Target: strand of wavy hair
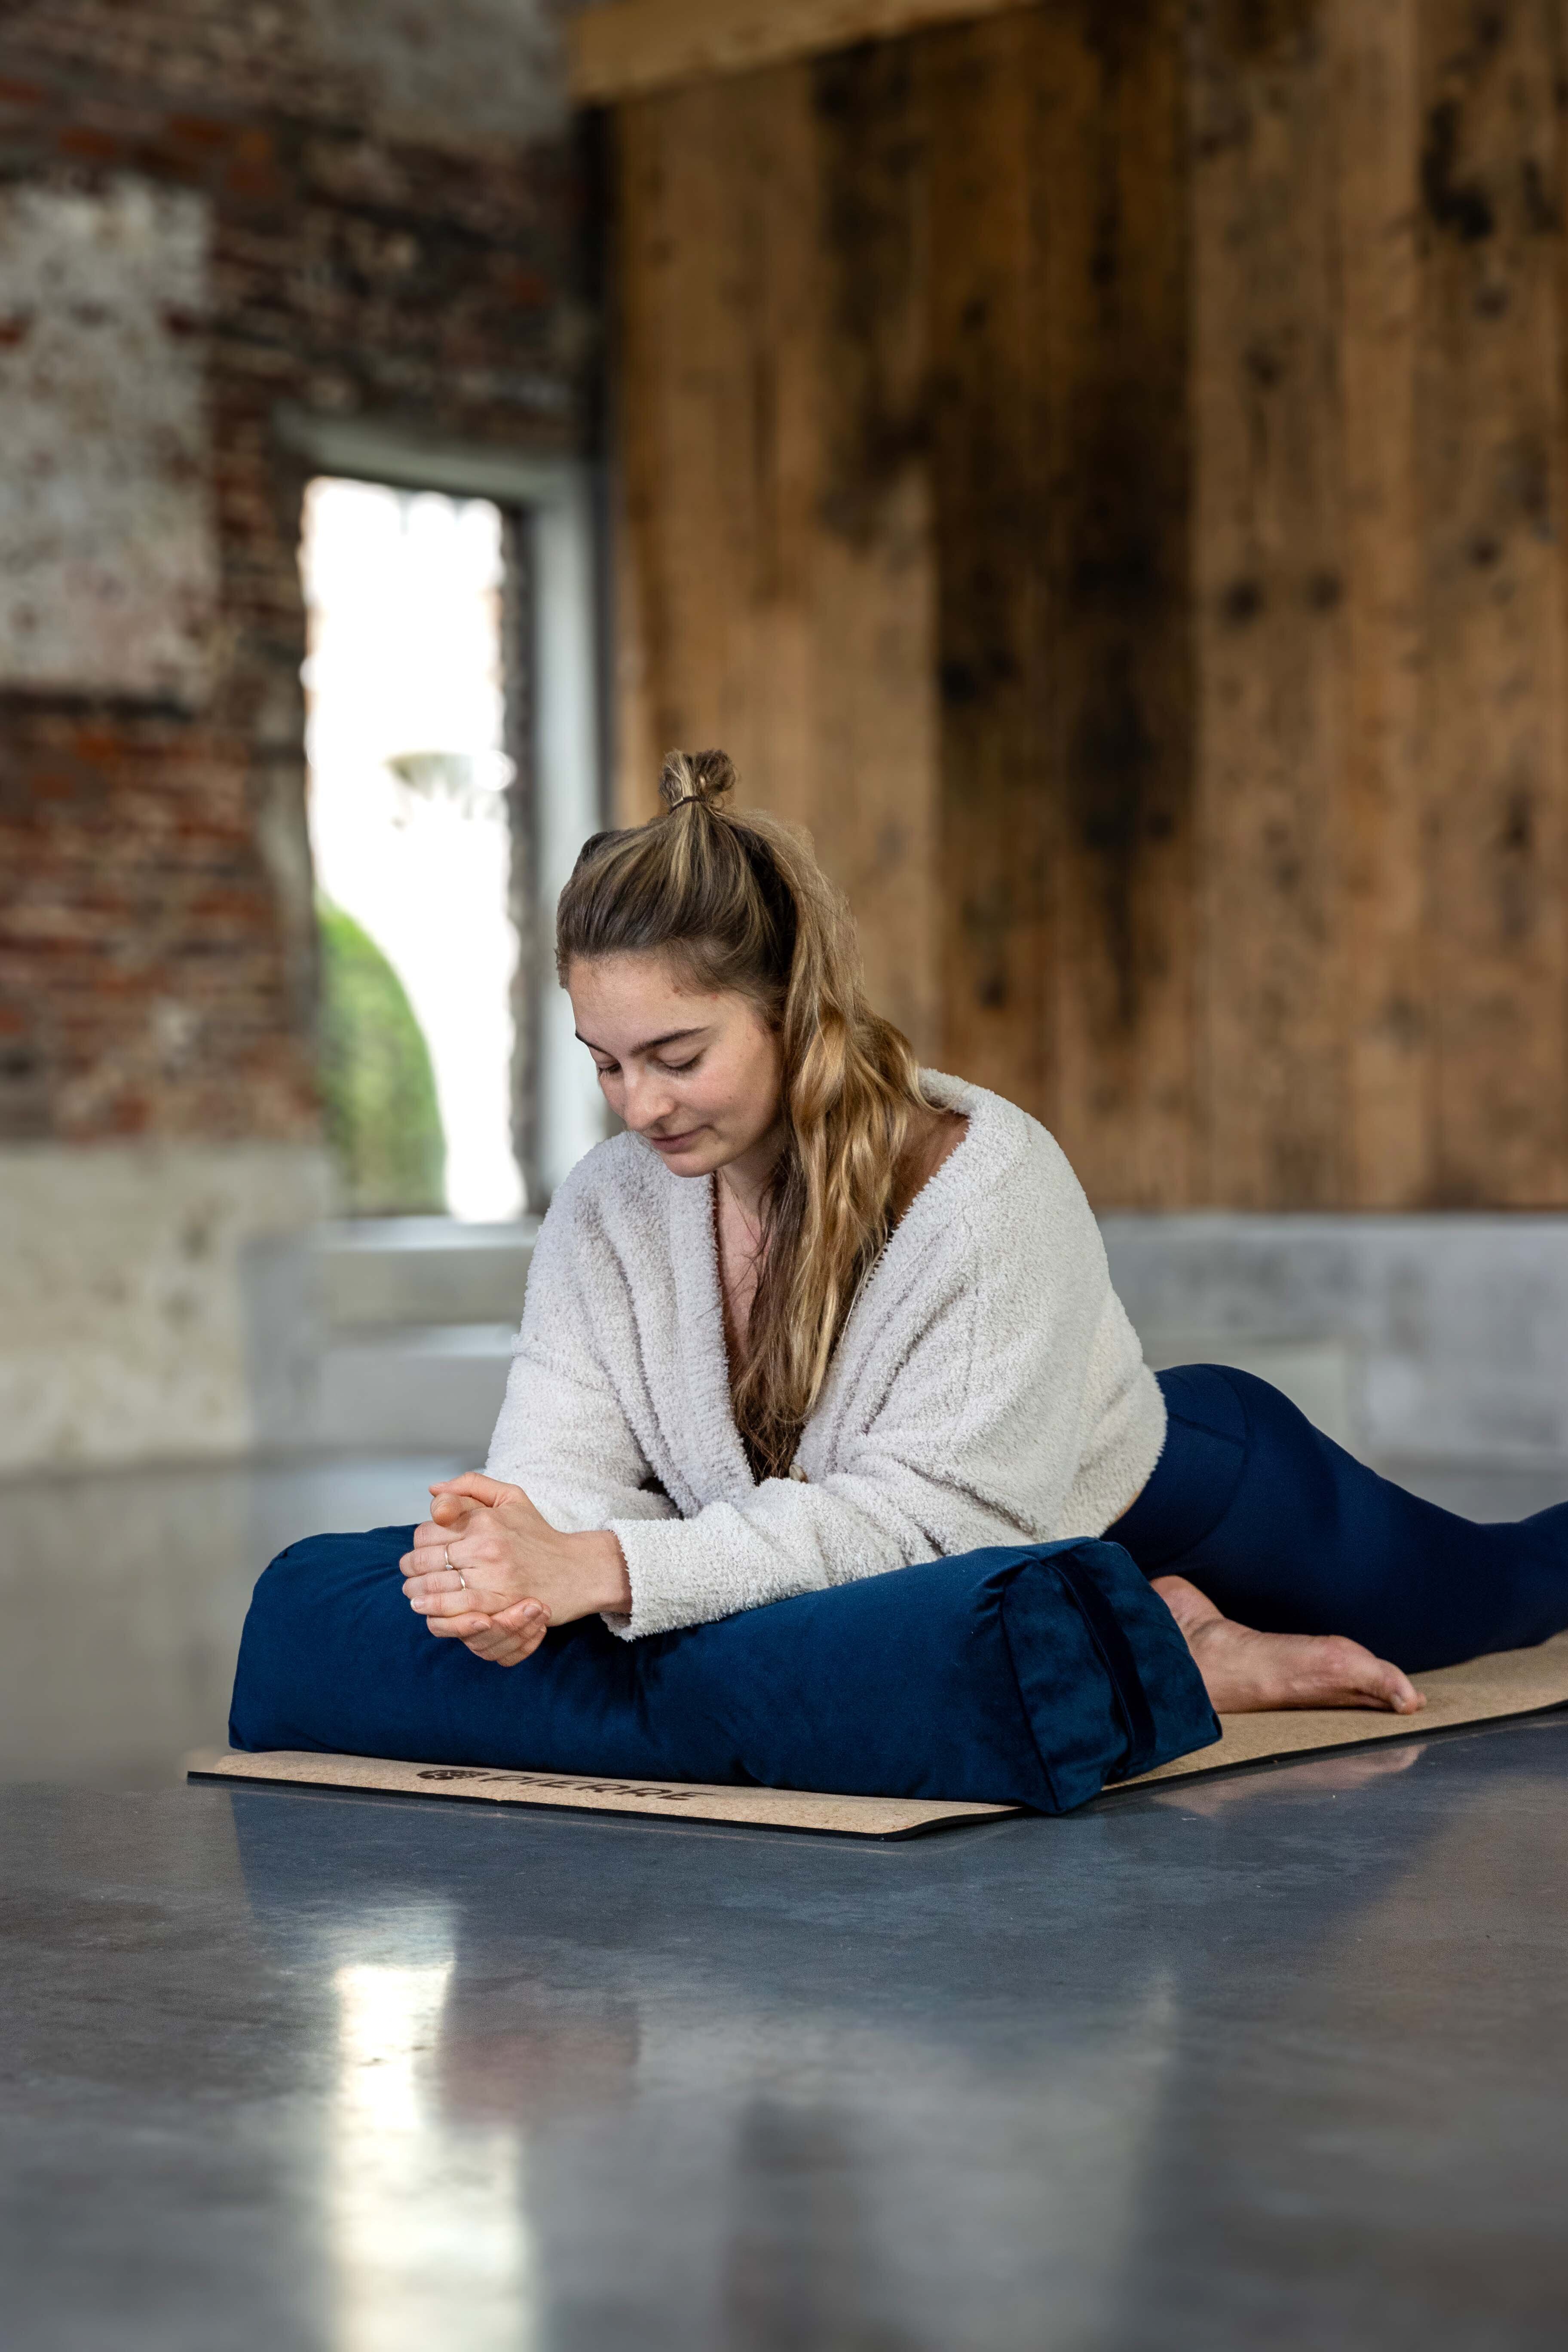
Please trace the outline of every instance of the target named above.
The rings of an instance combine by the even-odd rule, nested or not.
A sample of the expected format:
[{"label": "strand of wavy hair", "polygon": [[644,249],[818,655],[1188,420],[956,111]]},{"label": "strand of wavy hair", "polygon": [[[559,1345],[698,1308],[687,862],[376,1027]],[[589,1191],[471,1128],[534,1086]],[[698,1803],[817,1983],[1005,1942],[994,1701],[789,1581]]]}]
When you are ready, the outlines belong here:
[{"label": "strand of wavy hair", "polygon": [[783,1475],[821,1393],[847,1315],[889,1238],[896,1174],[921,1096],[917,1059],[902,1034],[866,1001],[852,917],[803,836],[766,817],[725,818],[754,835],[793,904],[795,939],[783,1000],[773,1015],[779,1036],[786,1138],[764,1207],[762,1271],[751,1310],[745,1351],[732,1381],[732,1403],[757,1475]]}]

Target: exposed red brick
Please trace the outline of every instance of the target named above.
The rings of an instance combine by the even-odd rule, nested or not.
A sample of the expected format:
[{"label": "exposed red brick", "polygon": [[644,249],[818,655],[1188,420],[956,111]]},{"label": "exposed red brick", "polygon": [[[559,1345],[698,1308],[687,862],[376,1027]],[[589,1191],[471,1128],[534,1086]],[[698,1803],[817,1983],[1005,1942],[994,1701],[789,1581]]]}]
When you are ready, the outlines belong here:
[{"label": "exposed red brick", "polygon": [[124,152],[124,142],[114,133],[89,124],[69,124],[57,132],[55,143],[59,153],[69,158],[100,163],[121,160]]},{"label": "exposed red brick", "polygon": [[[277,741],[279,698],[299,698],[305,622],[296,561],[303,469],[279,447],[272,420],[279,402],[379,415],[435,436],[547,452],[582,447],[585,392],[561,352],[579,349],[581,185],[567,147],[477,156],[388,141],[357,120],[349,81],[323,72],[291,7],[257,13],[222,0],[13,0],[0,14],[0,170],[85,187],[124,168],[205,191],[212,202],[211,319],[181,323],[209,335],[209,400],[226,658],[202,714],[0,696],[0,1035],[24,1034],[48,1067],[37,1094],[37,1132],[80,1141],[113,1136],[304,1139],[316,1133],[308,908],[283,904],[254,812],[303,788],[302,743]],[[184,1012],[177,1054],[164,1046],[171,1003]]]}]

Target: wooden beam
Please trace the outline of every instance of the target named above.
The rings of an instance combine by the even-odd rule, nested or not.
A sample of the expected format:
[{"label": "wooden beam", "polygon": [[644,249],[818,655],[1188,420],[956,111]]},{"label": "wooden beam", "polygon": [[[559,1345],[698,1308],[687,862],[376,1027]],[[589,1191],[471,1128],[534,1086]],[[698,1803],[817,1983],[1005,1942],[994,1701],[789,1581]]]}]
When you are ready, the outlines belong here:
[{"label": "wooden beam", "polygon": [[1025,4],[1023,0],[612,0],[574,18],[567,28],[572,95],[582,104],[605,104],[687,82],[741,73],[869,41],[889,39],[931,25],[993,16]]}]

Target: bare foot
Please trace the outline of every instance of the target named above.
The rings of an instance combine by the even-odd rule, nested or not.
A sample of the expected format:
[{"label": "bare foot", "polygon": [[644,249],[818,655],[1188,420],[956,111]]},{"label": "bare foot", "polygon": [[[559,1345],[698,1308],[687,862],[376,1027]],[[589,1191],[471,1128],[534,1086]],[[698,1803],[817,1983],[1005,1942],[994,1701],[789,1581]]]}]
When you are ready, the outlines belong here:
[{"label": "bare foot", "polygon": [[1419,1711],[1426,1703],[1402,1671],[1346,1637],[1268,1634],[1231,1622],[1194,1586],[1180,1576],[1153,1579],[1151,1587],[1166,1602],[1184,1636],[1215,1711],[1221,1715],[1275,1709],[1350,1707],[1408,1714]]}]

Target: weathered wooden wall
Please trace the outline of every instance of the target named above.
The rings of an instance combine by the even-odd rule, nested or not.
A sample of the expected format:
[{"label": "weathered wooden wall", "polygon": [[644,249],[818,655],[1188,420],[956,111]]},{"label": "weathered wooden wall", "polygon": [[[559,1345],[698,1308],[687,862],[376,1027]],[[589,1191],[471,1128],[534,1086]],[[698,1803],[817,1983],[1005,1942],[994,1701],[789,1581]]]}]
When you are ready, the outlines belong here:
[{"label": "weathered wooden wall", "polygon": [[1384,1207],[1568,1203],[1568,720],[1562,514],[1568,411],[1563,130],[1568,0],[1040,0],[1001,16],[633,100],[617,110],[620,768],[626,814],[644,814],[668,744],[724,742],[757,803],[805,821],[858,908],[876,993],[933,1059],[1004,1090],[1051,1124],[1102,1206]]}]

